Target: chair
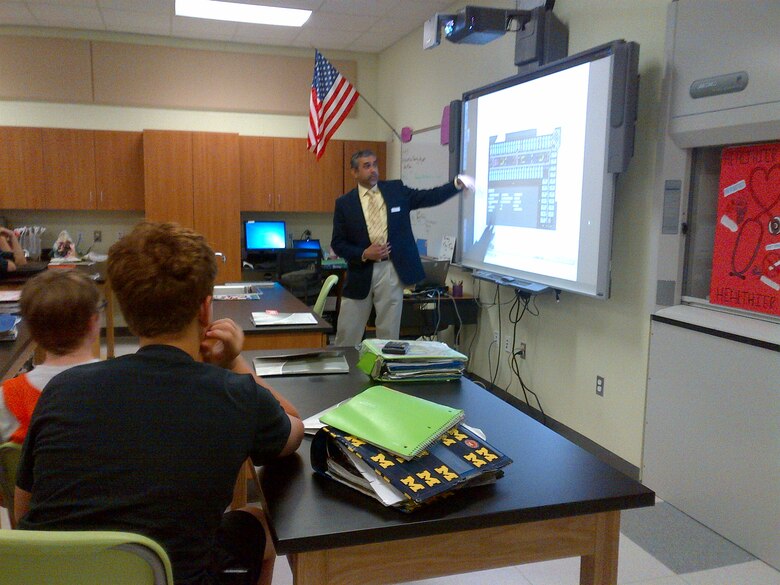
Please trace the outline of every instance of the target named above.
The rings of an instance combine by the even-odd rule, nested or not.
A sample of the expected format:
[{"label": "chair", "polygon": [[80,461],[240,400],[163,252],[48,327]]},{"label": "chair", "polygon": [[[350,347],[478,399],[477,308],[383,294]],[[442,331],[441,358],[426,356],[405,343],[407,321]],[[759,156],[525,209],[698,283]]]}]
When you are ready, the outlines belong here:
[{"label": "chair", "polygon": [[109,583],[113,585],[173,585],[171,565],[167,555],[161,546],[149,538],[132,533],[108,531],[48,531],[0,530],[0,564],[3,582],[18,585],[39,585],[43,583],[56,583],[60,585],[103,585]]},{"label": "chair", "polygon": [[0,491],[4,505],[7,509],[10,517],[12,527],[15,527],[14,513],[13,509],[14,497],[14,492],[18,465],[21,453],[21,445],[13,442],[0,443]]},{"label": "chair", "polygon": [[325,279],[318,296],[313,307],[312,312],[322,317],[327,296],[332,288],[338,281],[338,275],[332,274]]}]

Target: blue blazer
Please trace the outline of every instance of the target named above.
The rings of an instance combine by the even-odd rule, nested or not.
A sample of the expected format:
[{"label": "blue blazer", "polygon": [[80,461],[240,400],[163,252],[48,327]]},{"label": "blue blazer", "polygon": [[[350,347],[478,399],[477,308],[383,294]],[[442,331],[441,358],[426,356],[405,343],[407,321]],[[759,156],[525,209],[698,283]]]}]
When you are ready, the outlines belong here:
[{"label": "blue blazer", "polygon": [[[419,190],[408,187],[398,180],[378,182],[378,187],[385,201],[387,210],[388,240],[392,249],[390,258],[402,282],[407,286],[417,283],[425,277],[411,226],[410,212],[415,209],[436,206],[457,194],[458,190],[452,182],[433,189]],[[369,294],[374,262],[363,262],[361,258],[364,251],[371,244],[357,188],[336,199],[331,248],[348,262],[346,282],[342,293],[346,298],[363,299]]]}]

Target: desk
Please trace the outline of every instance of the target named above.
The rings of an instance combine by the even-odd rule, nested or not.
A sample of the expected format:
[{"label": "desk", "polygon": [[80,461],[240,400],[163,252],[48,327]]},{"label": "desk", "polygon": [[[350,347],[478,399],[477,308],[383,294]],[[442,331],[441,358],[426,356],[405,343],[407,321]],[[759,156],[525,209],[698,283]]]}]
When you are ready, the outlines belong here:
[{"label": "desk", "polygon": [[[397,389],[466,410],[466,423],[484,429],[490,442],[514,459],[496,485],[463,489],[449,498],[409,514],[386,508],[372,499],[334,481],[313,475],[310,463],[310,438],[306,439],[296,454],[260,469],[260,483],[277,553],[289,555],[295,585],[380,585],[572,556],[581,556],[580,585],[616,585],[620,510],[654,505],[654,492],[610,467],[489,392],[465,379],[457,382],[419,385],[387,384]],[[347,349],[352,371],[347,375],[275,377],[268,380],[307,417],[371,385],[367,377],[354,368],[358,352]]]},{"label": "desk", "polygon": [[401,336],[435,335],[439,331],[454,325],[456,340],[462,325],[473,324],[477,323],[479,309],[476,299],[471,296],[454,297],[448,294],[431,295],[419,293],[404,295],[401,323]]},{"label": "desk", "polygon": [[245,335],[244,350],[292,348],[323,347],[328,344],[325,335],[333,329],[328,322],[317,316],[317,323],[312,325],[288,326],[270,326],[256,327],[252,322],[251,313],[274,309],[282,313],[311,312],[311,308],[307,306],[276,282],[273,287],[263,287],[259,289],[262,293],[261,300],[214,300],[213,305],[214,319],[227,317],[233,319],[243,330]]}]

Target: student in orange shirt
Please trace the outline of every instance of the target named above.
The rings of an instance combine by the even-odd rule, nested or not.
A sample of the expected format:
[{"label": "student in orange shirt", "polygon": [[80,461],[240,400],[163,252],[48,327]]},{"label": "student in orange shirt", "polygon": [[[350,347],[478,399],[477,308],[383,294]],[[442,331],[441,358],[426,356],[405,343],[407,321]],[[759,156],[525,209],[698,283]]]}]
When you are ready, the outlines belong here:
[{"label": "student in orange shirt", "polygon": [[10,441],[22,443],[27,432],[32,414],[43,389],[54,376],[74,366],[95,361],[92,351],[93,345],[99,334],[99,292],[94,282],[84,274],[73,270],[48,270],[29,280],[24,286],[20,301],[21,313],[34,341],[46,352],[44,361],[32,370],[4,382],[0,388],[0,442]]}]

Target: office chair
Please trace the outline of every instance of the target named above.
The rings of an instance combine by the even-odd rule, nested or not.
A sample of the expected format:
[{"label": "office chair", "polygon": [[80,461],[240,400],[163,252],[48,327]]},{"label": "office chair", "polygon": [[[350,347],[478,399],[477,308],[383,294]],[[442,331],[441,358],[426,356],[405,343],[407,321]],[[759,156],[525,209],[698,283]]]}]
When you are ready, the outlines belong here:
[{"label": "office chair", "polygon": [[56,583],[60,585],[103,585],[107,583],[114,585],[173,585],[171,565],[166,553],[161,546],[149,538],[132,533],[111,531],[48,531],[0,530],[0,564],[5,582],[21,585],[38,585],[42,583]]},{"label": "office chair", "polygon": [[7,508],[11,523],[11,528],[15,527],[14,510],[14,491],[17,473],[17,469],[21,453],[21,444],[10,442],[0,444],[0,492],[2,495],[3,505]]},{"label": "office chair", "polygon": [[322,317],[327,296],[332,288],[338,281],[338,275],[332,274],[325,279],[318,296],[313,307],[312,312],[321,317]]}]

